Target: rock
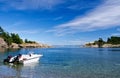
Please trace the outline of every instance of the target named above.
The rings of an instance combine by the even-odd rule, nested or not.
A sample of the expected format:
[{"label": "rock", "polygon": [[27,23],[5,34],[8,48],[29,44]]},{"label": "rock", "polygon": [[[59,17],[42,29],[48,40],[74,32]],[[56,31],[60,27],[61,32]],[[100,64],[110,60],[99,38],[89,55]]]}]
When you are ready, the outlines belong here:
[{"label": "rock", "polygon": [[0,37],[0,50],[4,51],[2,50],[10,48],[14,49],[23,48],[50,48],[51,46],[46,45],[48,44],[36,43],[26,43],[20,44],[12,43],[9,47],[8,45],[4,40],[4,39]]},{"label": "rock", "polygon": [[24,48],[49,48],[50,46],[44,44],[34,43],[23,43],[25,44],[20,44],[19,47]]},{"label": "rock", "polygon": [[[115,45],[111,44],[105,44],[101,46],[104,48],[119,48],[120,46],[120,44],[115,44],[117,45],[113,44]],[[84,45],[84,47],[97,48],[98,48],[98,45],[93,45],[93,43],[89,43],[89,44]]]},{"label": "rock", "polygon": [[106,48],[112,47],[112,44],[104,44],[103,47]]},{"label": "rock", "polygon": [[120,44],[115,45],[111,44],[104,44],[103,47],[106,48],[119,48],[120,46]]},{"label": "rock", "polygon": [[0,38],[0,48],[8,48],[8,46],[6,42],[5,42],[3,38]]},{"label": "rock", "polygon": [[14,43],[12,43],[10,47],[10,48],[14,48],[15,49],[20,48],[18,44]]},{"label": "rock", "polygon": [[94,48],[98,48],[98,45],[86,45],[83,47]]}]

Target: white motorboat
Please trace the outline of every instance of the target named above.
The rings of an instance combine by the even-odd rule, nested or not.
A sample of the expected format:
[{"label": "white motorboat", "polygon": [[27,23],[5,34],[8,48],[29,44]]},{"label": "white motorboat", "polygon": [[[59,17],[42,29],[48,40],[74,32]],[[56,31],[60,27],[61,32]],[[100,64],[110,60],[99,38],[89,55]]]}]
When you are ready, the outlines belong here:
[{"label": "white motorboat", "polygon": [[35,54],[29,53],[31,54],[28,54],[24,55],[26,54],[21,55],[21,54],[18,55],[13,57],[9,56],[5,59],[4,58],[4,62],[11,63],[18,63],[25,64],[39,61],[40,57],[44,56],[40,54]]}]

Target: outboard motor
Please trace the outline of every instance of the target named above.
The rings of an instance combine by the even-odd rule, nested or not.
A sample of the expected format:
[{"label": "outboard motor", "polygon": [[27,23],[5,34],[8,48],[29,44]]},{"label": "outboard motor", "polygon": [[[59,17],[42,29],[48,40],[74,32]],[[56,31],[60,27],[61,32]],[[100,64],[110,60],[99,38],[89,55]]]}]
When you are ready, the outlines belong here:
[{"label": "outboard motor", "polygon": [[15,63],[19,63],[19,60],[22,55],[20,54],[17,56],[16,56],[12,62]]},{"label": "outboard motor", "polygon": [[5,62],[9,63],[11,58],[12,58],[12,56],[8,56],[5,60],[4,58],[4,62]]}]

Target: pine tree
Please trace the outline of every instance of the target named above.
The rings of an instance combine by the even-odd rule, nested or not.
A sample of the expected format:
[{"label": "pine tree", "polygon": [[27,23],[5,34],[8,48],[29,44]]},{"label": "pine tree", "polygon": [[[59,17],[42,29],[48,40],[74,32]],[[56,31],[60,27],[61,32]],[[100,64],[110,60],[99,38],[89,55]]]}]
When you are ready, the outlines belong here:
[{"label": "pine tree", "polygon": [[19,36],[18,34],[12,33],[11,34],[11,38],[12,36],[13,43],[22,44],[23,42],[23,41]]}]

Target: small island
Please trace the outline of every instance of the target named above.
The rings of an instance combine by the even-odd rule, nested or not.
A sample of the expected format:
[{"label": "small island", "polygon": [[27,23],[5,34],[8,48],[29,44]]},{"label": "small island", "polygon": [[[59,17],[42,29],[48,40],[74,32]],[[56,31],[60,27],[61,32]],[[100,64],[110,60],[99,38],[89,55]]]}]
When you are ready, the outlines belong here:
[{"label": "small island", "polygon": [[85,47],[92,47],[96,48],[94,47],[99,48],[120,48],[120,37],[116,36],[111,36],[111,37],[106,40],[108,41],[105,41],[101,38],[100,38],[97,40],[93,42],[85,44]]},{"label": "small island", "polygon": [[47,48],[52,47],[46,44],[39,43],[35,41],[31,41],[27,39],[24,40],[20,38],[20,36],[18,34],[5,32],[3,28],[1,26],[0,29],[0,49],[6,49],[10,48],[14,49],[23,48]]}]

